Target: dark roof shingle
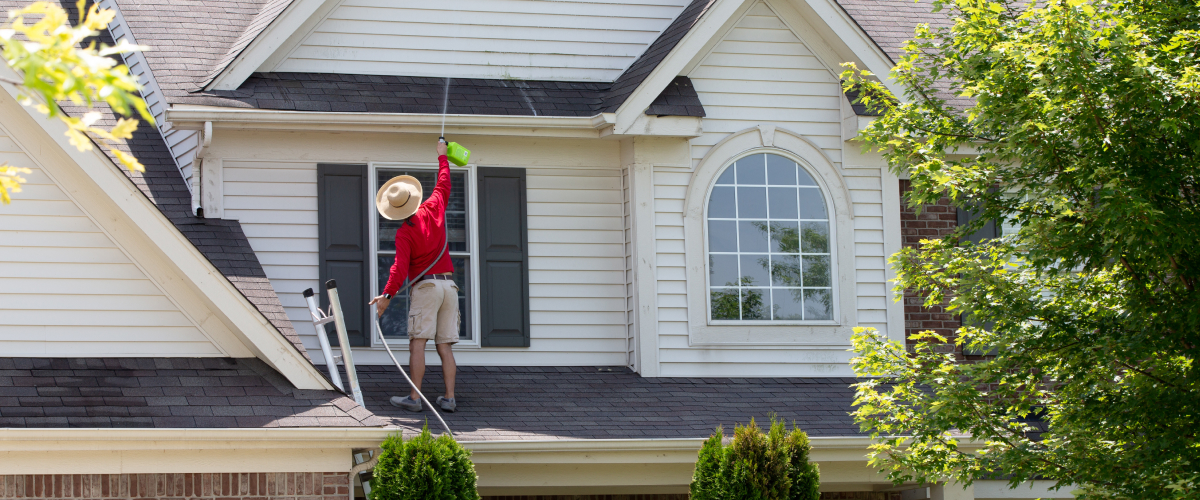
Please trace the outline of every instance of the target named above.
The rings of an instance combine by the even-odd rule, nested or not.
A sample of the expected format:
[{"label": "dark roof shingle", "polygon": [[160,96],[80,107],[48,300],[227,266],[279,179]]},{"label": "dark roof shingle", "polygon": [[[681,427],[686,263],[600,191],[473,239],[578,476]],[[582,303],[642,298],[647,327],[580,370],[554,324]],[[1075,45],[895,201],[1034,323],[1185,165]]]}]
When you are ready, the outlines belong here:
[{"label": "dark roof shingle", "polygon": [[383,426],[384,422],[343,394],[333,391],[296,389],[284,377],[256,358],[0,358],[0,427],[15,428],[73,427],[219,428],[302,427],[362,427]]},{"label": "dark roof shingle", "polygon": [[[747,424],[752,416],[760,423],[769,422],[769,412],[789,423],[794,422],[811,436],[864,436],[849,414],[854,397],[853,378],[644,378],[622,367],[500,367],[459,366],[456,381],[457,412],[443,416],[459,440],[615,439],[706,438],[721,424],[730,433],[735,424]],[[416,433],[426,424],[429,408],[422,413],[412,413],[389,405],[388,397],[407,393],[407,384],[394,366],[358,366],[358,375],[367,408],[390,425]],[[426,396],[433,399],[445,388],[439,367],[429,367],[423,386]],[[430,418],[430,430],[440,431],[435,420]]]}]

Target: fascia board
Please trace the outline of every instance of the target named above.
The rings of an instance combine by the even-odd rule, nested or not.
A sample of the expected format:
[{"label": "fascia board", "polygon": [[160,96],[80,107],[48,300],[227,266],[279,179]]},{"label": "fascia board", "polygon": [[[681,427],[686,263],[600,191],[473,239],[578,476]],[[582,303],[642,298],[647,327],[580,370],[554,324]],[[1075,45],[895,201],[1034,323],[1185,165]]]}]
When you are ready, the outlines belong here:
[{"label": "fascia board", "polygon": [[716,0],[698,22],[642,82],[617,110],[615,130],[617,134],[624,135],[657,97],[709,42],[726,31],[737,18],[757,0]]},{"label": "fascia board", "polygon": [[890,59],[886,54],[849,16],[841,7],[835,4],[835,0],[792,0],[802,2],[815,12],[818,16],[854,54],[859,60],[863,62],[866,68],[877,76],[890,91],[902,101],[906,101],[902,86],[892,78],[890,74],[893,65]]},{"label": "fascia board", "polygon": [[[70,144],[65,134],[66,127],[60,120],[47,118],[28,107],[22,107],[29,118],[36,122],[54,145],[54,150],[45,152],[46,155],[66,155],[96,187],[100,189],[115,206],[115,215],[128,221],[156,247],[177,272],[191,282],[192,287],[214,312],[220,314],[243,345],[238,350],[247,350],[269,364],[300,389],[334,389],[309,361],[302,356],[268,321],[174,226],[138,189],[98,148],[82,152]],[[0,65],[0,75],[13,79],[18,75],[7,65]],[[0,85],[15,100],[20,92],[7,83]],[[236,349],[226,348],[226,353]]]},{"label": "fascia board", "polygon": [[[62,451],[104,449],[122,450],[257,449],[376,448],[385,438],[404,429],[392,427],[348,428],[310,428],[190,429],[172,428],[0,428],[0,451],[16,451],[35,450]],[[522,463],[537,463],[537,455],[549,463],[596,462],[592,455],[607,452],[640,453],[690,452],[692,462],[705,438],[665,438],[660,439],[571,439],[458,441],[473,452],[473,461],[484,463],[512,463],[514,453],[524,456]],[[854,453],[852,460],[865,459],[865,454],[874,440],[867,436],[823,437],[809,437],[814,454],[824,454],[831,458],[842,452]]]},{"label": "fascia board", "polygon": [[295,0],[247,46],[216,76],[206,89],[213,90],[236,90],[253,73],[278,50],[282,47],[289,38],[316,14],[326,12],[341,0]]},{"label": "fascia board", "polygon": [[[188,105],[175,105],[167,111],[167,116],[177,129],[201,129],[209,122],[214,129],[241,129],[307,131],[334,131],[436,133],[441,129],[443,116],[434,114],[402,113],[353,113],[270,110]],[[606,134],[615,122],[615,113],[603,113],[592,116],[578,117],[511,115],[445,115],[446,130],[459,134],[481,134],[510,136],[598,138]],[[662,133],[677,133],[676,129],[667,129]]]}]

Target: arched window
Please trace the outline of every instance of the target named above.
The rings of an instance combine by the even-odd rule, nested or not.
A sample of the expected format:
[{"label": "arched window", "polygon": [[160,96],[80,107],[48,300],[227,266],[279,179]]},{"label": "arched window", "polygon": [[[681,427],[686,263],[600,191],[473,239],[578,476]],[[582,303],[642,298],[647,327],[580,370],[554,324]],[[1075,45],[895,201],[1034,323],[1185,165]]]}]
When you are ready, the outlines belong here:
[{"label": "arched window", "polygon": [[777,154],[761,153],[739,159],[720,174],[710,195],[706,213],[709,301],[710,319],[714,321],[816,321],[833,319],[832,261],[830,235],[830,215],[821,189],[807,170],[791,159]]}]

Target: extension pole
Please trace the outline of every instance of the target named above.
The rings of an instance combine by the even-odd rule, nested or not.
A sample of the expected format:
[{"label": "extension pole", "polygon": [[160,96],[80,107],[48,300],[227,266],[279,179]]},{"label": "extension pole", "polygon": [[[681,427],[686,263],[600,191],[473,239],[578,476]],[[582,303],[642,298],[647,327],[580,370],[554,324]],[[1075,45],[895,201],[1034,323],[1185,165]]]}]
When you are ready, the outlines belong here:
[{"label": "extension pole", "polygon": [[327,291],[331,305],[343,361],[347,373],[347,377],[350,384],[353,397],[357,404],[365,408],[364,402],[359,384],[353,359],[352,351],[349,341],[335,280],[331,279],[326,282]]}]

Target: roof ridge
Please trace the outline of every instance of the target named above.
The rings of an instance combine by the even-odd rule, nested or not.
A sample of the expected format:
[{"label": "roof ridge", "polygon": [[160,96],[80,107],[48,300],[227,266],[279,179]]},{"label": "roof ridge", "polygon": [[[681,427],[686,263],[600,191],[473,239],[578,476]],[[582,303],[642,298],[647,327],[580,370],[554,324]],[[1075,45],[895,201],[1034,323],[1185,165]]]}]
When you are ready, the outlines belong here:
[{"label": "roof ridge", "polygon": [[206,77],[198,83],[198,87],[192,91],[203,90],[225,71],[232,62],[295,1],[296,0],[268,0],[251,20],[243,32],[228,50],[223,58],[215,64]]}]

